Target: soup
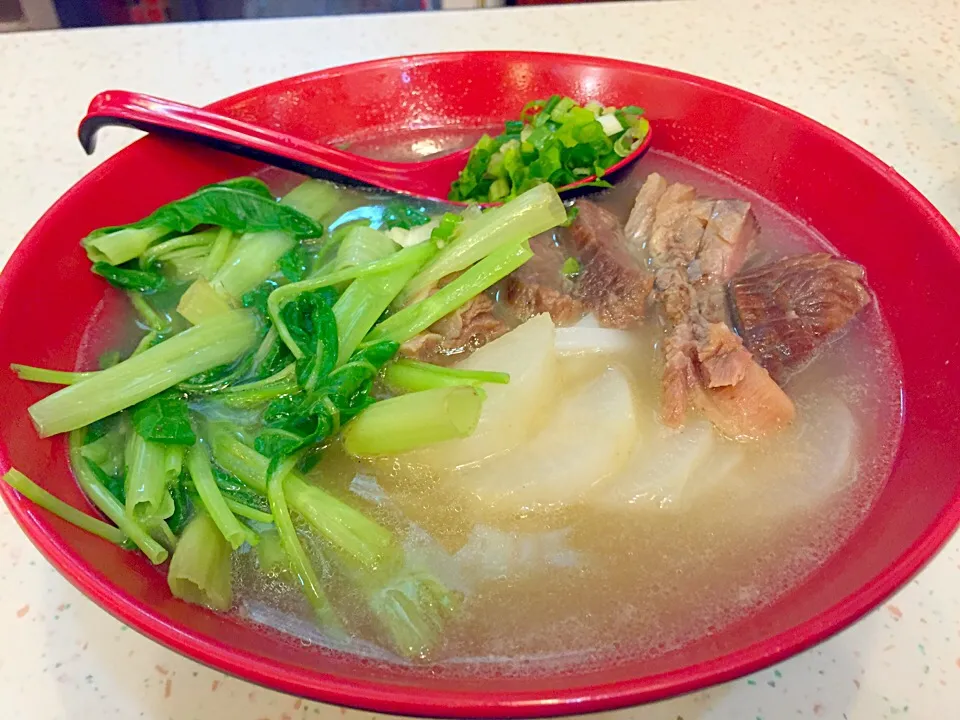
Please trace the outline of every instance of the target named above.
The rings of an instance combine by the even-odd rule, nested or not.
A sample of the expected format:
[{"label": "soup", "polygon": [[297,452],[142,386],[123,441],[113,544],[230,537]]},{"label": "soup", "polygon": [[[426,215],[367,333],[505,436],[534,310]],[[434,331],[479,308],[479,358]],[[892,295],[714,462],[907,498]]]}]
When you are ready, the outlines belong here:
[{"label": "soup", "polygon": [[[322,482],[408,537],[406,546],[443,579],[466,594],[463,609],[432,660],[464,669],[492,664],[527,673],[610,660],[611,654],[627,659],[660,655],[747,616],[792,590],[838,549],[859,523],[882,486],[897,445],[900,409],[897,361],[880,313],[872,306],[785,385],[798,407],[794,424],[781,435],[752,442],[725,438],[699,419],[678,436],[664,430],[658,419],[664,323],[655,315],[630,331],[633,343],[608,353],[588,352],[563,356],[553,394],[567,398],[614,366],[628,377],[639,426],[636,451],[655,457],[627,462],[626,472],[666,478],[672,465],[688,486],[704,488],[690,498],[630,496],[631,488],[603,490],[603,480],[559,512],[512,512],[473,504],[463,486],[451,491],[455,473],[438,472],[410,457],[360,461],[334,445],[324,460]],[[702,194],[749,199],[762,229],[762,251],[767,259],[832,249],[825,239],[745,190],[678,159],[652,152],[614,189],[590,199],[625,221],[642,180],[653,172],[695,186]],[[239,610],[251,619],[317,644],[330,643],[309,621],[309,609],[291,585],[264,580],[253,552],[236,556]],[[351,649],[385,659],[391,656],[374,643]],[[503,285],[491,291],[511,318]],[[564,453],[561,436],[554,451]]]},{"label": "soup", "polygon": [[[219,226],[180,234],[143,224],[87,239],[95,270],[134,297],[134,305],[104,337],[103,323],[92,323],[79,368],[104,367],[96,376],[20,368],[22,377],[71,385],[30,410],[42,435],[71,430],[71,456],[80,484],[113,522],[81,521],[112,542],[133,542],[158,565],[172,556],[167,575],[174,594],[308,642],[395,662],[428,662],[457,671],[497,664],[497,672],[536,672],[621,658],[655,657],[738,621],[797,587],[849,537],[879,491],[897,445],[900,413],[899,369],[888,331],[857,266],[838,259],[826,240],[749,192],[676,158],[650,152],[618,186],[564,207],[548,184],[536,186],[495,210],[453,210],[319,183],[277,172],[231,182],[214,193],[245,193],[294,211],[258,210],[255,231]],[[121,370],[152,379],[134,392],[115,379],[109,395],[124,396],[92,411],[91,387]],[[169,383],[154,380],[150,365],[162,362]],[[255,248],[260,271],[251,273],[248,249]]]}]

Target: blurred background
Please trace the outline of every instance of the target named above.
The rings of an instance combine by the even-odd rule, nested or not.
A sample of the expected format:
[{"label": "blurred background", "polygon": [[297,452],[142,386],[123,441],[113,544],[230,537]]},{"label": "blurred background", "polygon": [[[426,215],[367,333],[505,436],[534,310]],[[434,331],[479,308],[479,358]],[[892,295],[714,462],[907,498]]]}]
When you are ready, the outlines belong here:
[{"label": "blurred background", "polygon": [[0,0],[0,32],[124,24],[274,17],[288,17],[378,12],[403,12],[512,6],[594,2],[599,0]]}]

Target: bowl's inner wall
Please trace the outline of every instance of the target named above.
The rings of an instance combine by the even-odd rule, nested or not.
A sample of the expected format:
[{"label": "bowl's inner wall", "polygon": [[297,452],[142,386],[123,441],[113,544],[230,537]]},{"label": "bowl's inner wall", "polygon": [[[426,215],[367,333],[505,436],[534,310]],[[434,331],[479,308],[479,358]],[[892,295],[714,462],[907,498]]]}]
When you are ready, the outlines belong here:
[{"label": "bowl's inner wall", "polygon": [[[582,672],[573,677],[497,678],[498,693],[603,685],[697,665],[786,631],[821,613],[872,581],[919,538],[957,495],[960,463],[960,361],[954,361],[956,331],[940,329],[941,320],[960,316],[960,258],[935,218],[859,156],[844,151],[835,139],[790,114],[781,114],[744,97],[666,74],[612,68],[584,60],[567,63],[529,62],[506,66],[485,55],[408,63],[402,71],[373,66],[348,75],[331,71],[219,103],[220,111],[316,140],[334,140],[384,132],[384,127],[481,127],[517,113],[524,101],[556,92],[617,105],[642,103],[655,129],[655,146],[732,178],[811,224],[846,255],[864,265],[895,338],[903,363],[905,402],[904,435],[891,477],[864,524],[840,553],[799,589],[761,613],[715,635],[651,661]],[[73,369],[82,330],[105,293],[103,282],[91,274],[78,240],[94,228],[133,220],[203,184],[250,171],[253,165],[215,152],[150,138],[110,159],[43,218],[9,264],[0,298],[0,368],[14,362]],[[170,599],[163,575],[136,554],[125,552],[32,509],[34,528],[77,557],[60,566],[69,573],[85,565],[116,588],[109,594],[131,601],[134,617],[159,619],[181,638],[196,636],[278,662],[286,673],[317,672],[369,682],[408,684],[450,691],[488,692],[488,679],[413,668],[386,668],[322,651]],[[0,385],[8,420],[0,426],[0,438],[11,462],[70,503],[85,503],[67,468],[63,441],[38,441],[25,410],[51,388],[17,381],[9,371],[1,370]]]}]

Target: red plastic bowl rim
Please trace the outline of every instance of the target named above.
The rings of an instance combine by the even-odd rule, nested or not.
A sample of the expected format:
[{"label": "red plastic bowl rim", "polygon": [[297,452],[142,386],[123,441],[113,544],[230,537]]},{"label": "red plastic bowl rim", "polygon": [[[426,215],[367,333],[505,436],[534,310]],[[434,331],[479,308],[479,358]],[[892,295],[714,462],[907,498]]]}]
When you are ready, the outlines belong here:
[{"label": "red plastic bowl rim", "polygon": [[[547,691],[515,692],[494,695],[476,692],[449,692],[346,679],[306,670],[297,670],[214,641],[176,626],[138,603],[121,598],[108,583],[91,576],[86,567],[40,518],[38,511],[3,483],[0,489],[15,519],[42,554],[75,586],[117,619],[176,652],[238,677],[277,690],[329,703],[388,713],[440,717],[538,717],[602,711],[659,700],[729,681],[777,663],[830,637],[868,613],[910,580],[950,538],[960,521],[960,497],[955,497],[913,545],[870,582],[818,615],[790,629],[732,653],[698,665],[656,675],[614,683]],[[418,64],[473,55],[495,55],[501,60],[547,59],[557,64],[587,61],[601,67],[642,69],[648,73],[695,84],[778,113],[808,127],[882,175],[912,199],[919,212],[960,250],[960,238],[946,219],[913,186],[886,164],[847,138],[800,113],[737,88],[689,74],[629,61],[567,54],[508,51],[475,51],[404,56],[357,63],[304,74],[273,83],[296,84],[325,76],[393,66],[402,61]],[[18,272],[28,246],[41,241],[44,224],[67,202],[80,183],[94,182],[109,171],[109,158],[65,193],[34,226],[11,257],[0,279],[0,308],[9,292],[9,278]],[[210,104],[214,110],[261,93],[264,85]],[[5,448],[0,447],[0,465],[11,466]]]}]

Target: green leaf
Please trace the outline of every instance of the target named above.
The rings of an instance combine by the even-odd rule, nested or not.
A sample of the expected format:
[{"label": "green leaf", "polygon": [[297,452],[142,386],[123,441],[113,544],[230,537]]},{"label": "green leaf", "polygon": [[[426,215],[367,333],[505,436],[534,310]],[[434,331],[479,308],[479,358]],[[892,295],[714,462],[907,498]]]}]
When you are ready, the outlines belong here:
[{"label": "green leaf", "polygon": [[[247,485],[230,473],[213,463],[211,468],[215,482],[222,495],[226,498],[258,510],[269,512],[269,506],[265,497]],[[188,472],[184,473],[179,480],[185,495],[198,494],[195,485]]]},{"label": "green leaf", "polygon": [[425,224],[430,221],[430,217],[422,210],[402,202],[392,202],[384,210],[382,221],[384,226],[389,229],[397,227],[408,230],[413,227]]},{"label": "green leaf", "polygon": [[249,192],[267,199],[276,200],[275,196],[269,188],[263,181],[253,177],[246,176],[226,180],[206,187],[220,187]]},{"label": "green leaf", "polygon": [[247,355],[236,363],[219,366],[208,371],[194,376],[176,386],[179,391],[192,394],[205,394],[219,391],[231,386],[243,378],[251,370],[253,355]]},{"label": "green leaf", "polygon": [[168,489],[174,502],[174,512],[166,521],[169,528],[174,534],[179,536],[188,522],[192,514],[192,501],[184,486],[184,477],[189,478],[189,475],[185,473],[178,482],[173,483]]},{"label": "green leaf", "polygon": [[294,359],[292,354],[284,343],[279,338],[273,342],[271,347],[262,360],[257,368],[255,375],[257,379],[263,379],[271,377],[293,362]]},{"label": "green leaf", "polygon": [[274,459],[281,458],[321,442],[338,431],[343,424],[374,402],[371,393],[373,380],[382,368],[396,353],[399,347],[397,343],[385,341],[373,344],[356,352],[349,361],[332,372],[310,392],[305,391],[293,396],[285,396],[273,401],[263,415],[266,427],[256,439],[255,447],[261,454]]},{"label": "green leaf", "polygon": [[276,282],[268,280],[255,289],[244,294],[241,299],[243,307],[255,309],[260,314],[262,318],[269,318],[267,306],[267,301],[270,295],[278,286]]},{"label": "green leaf", "polygon": [[314,353],[316,349],[318,328],[318,314],[322,308],[332,308],[339,296],[335,288],[331,287],[324,287],[313,291],[299,294],[294,301],[286,304],[281,311],[280,316],[287,327],[296,344],[306,357]]},{"label": "green leaf", "polygon": [[196,441],[196,436],[190,423],[189,410],[185,397],[175,392],[165,392],[154,396],[134,406],[132,414],[132,418],[135,431],[146,440],[164,444],[193,445]]},{"label": "green leaf", "polygon": [[104,486],[121,504],[125,504],[125,485],[123,476],[112,476],[105,472],[99,465],[88,458],[83,458],[90,470]]},{"label": "green leaf", "polygon": [[216,465],[212,466],[215,480],[222,493],[226,496],[248,506],[265,511],[270,509],[265,497],[230,473]]},{"label": "green leaf", "polygon": [[281,272],[288,281],[293,282],[298,282],[304,279],[309,273],[309,255],[306,248],[299,244],[278,259],[278,266]]},{"label": "green leaf", "polygon": [[113,286],[121,289],[134,291],[142,293],[156,292],[164,288],[166,284],[164,277],[159,273],[149,270],[141,270],[130,267],[115,266],[103,261],[93,263],[92,271],[104,278]]},{"label": "green leaf", "polygon": [[126,225],[103,228],[92,233],[85,239],[85,243],[103,236],[127,229],[163,228],[169,233],[186,233],[201,225],[212,225],[227,228],[236,233],[282,231],[298,239],[313,238],[322,236],[322,227],[304,214],[289,206],[278,203],[263,183],[252,178],[238,178],[233,180],[206,186],[191,195],[163,206],[144,219]]},{"label": "green leaf", "polygon": [[297,381],[301,388],[308,393],[313,391],[321,380],[325,378],[336,366],[339,350],[338,328],[336,318],[331,307],[321,302],[314,303],[312,314],[312,346],[305,356],[297,361],[296,370]]},{"label": "green leaf", "polygon": [[96,441],[103,437],[116,428],[119,420],[119,415],[111,415],[96,421],[86,427],[83,444],[87,445]]}]

